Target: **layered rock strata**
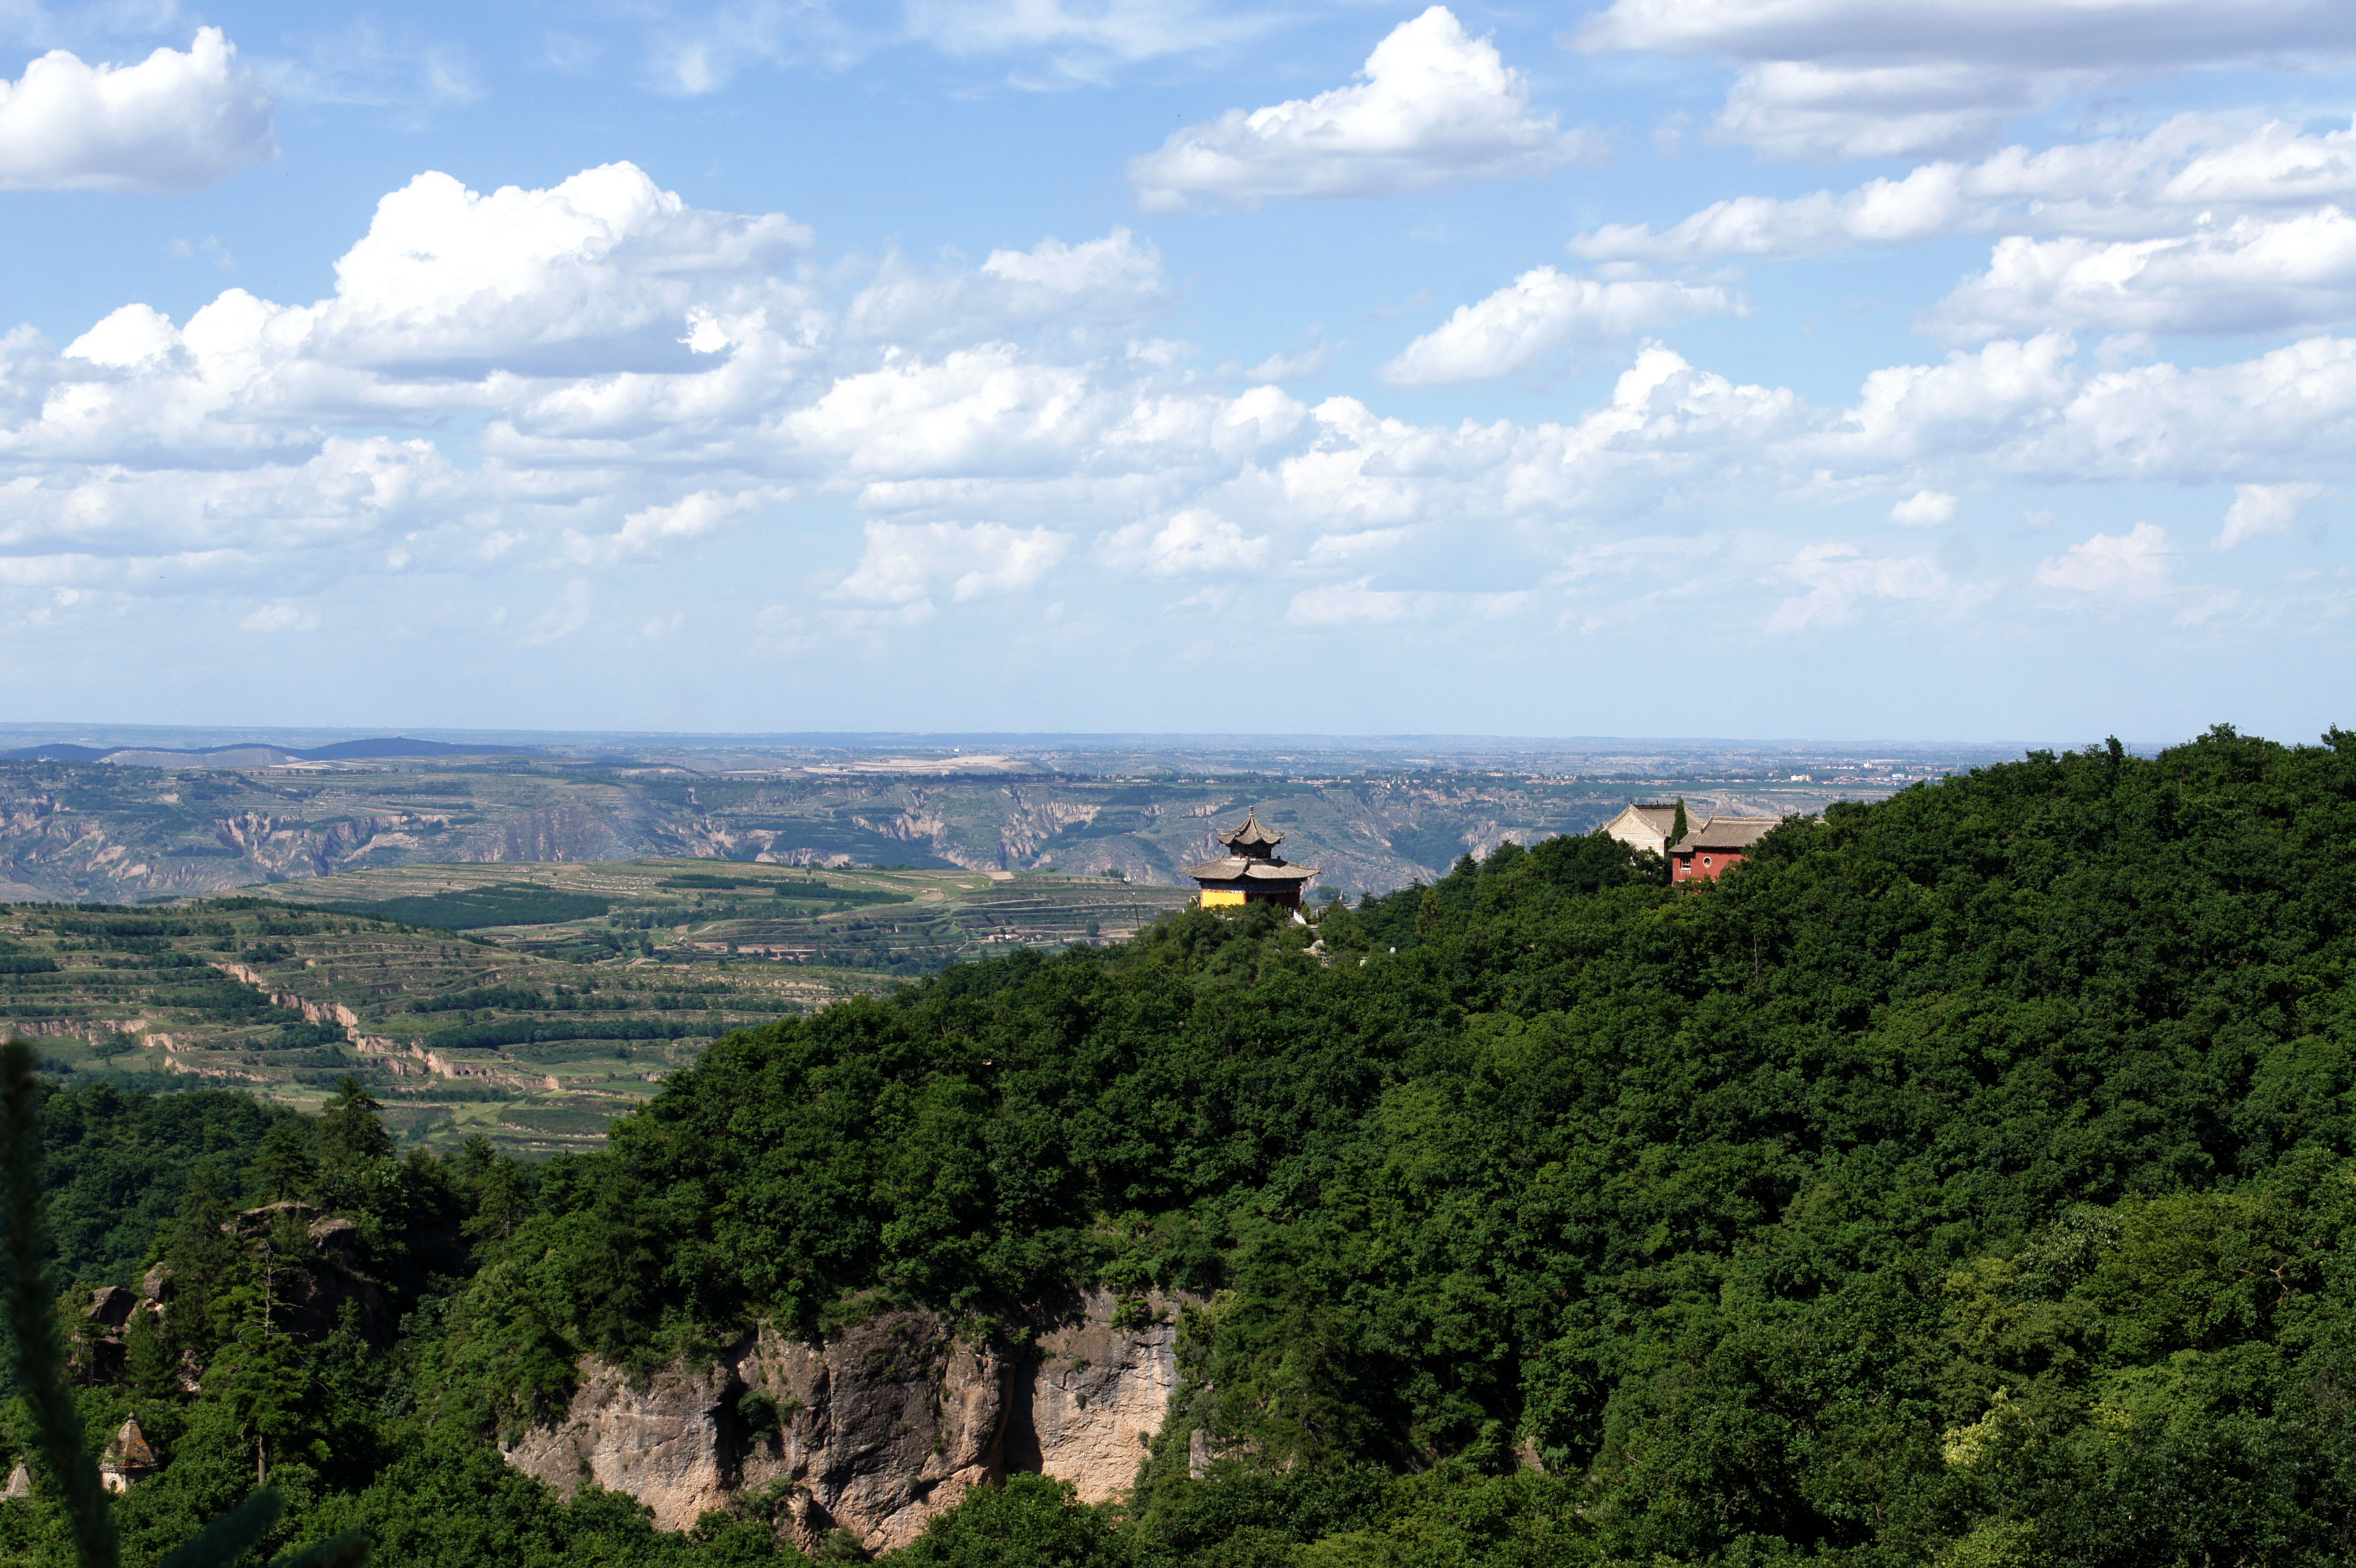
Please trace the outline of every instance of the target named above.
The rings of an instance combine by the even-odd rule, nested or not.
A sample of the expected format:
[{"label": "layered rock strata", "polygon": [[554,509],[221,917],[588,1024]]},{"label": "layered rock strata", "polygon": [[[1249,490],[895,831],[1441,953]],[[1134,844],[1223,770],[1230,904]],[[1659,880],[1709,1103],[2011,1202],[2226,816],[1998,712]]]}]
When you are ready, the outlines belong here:
[{"label": "layered rock strata", "polygon": [[649,1505],[661,1529],[685,1530],[704,1511],[763,1498],[776,1508],[779,1527],[807,1549],[843,1528],[871,1553],[904,1545],[970,1487],[1031,1470],[1071,1481],[1086,1501],[1103,1501],[1129,1487],[1168,1411],[1175,1382],[1175,1303],[1154,1296],[1123,1315],[1110,1293],[1092,1292],[1045,1310],[1030,1348],[963,1337],[934,1313],[889,1312],[819,1341],[760,1331],[716,1363],[670,1366],[640,1379],[592,1361],[562,1413],[502,1448],[508,1461],[568,1495],[587,1480]]}]

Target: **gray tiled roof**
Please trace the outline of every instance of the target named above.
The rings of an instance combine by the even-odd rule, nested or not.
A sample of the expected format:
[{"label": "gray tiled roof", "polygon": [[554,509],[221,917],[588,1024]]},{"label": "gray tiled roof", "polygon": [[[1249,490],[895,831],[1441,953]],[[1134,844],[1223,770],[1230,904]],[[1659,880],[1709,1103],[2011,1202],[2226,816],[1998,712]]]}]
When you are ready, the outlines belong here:
[{"label": "gray tiled roof", "polygon": [[1256,810],[1248,810],[1246,823],[1222,835],[1220,842],[1232,846],[1240,844],[1248,846],[1271,848],[1283,842],[1285,834],[1271,832],[1257,822]]},{"label": "gray tiled roof", "polygon": [[1782,822],[1780,818],[1715,817],[1690,831],[1670,849],[1672,854],[1703,851],[1734,851],[1746,849]]},{"label": "gray tiled roof", "polygon": [[1244,880],[1269,882],[1304,881],[1316,874],[1318,867],[1296,865],[1244,856],[1228,856],[1184,868],[1186,875],[1204,882],[1224,882]]}]

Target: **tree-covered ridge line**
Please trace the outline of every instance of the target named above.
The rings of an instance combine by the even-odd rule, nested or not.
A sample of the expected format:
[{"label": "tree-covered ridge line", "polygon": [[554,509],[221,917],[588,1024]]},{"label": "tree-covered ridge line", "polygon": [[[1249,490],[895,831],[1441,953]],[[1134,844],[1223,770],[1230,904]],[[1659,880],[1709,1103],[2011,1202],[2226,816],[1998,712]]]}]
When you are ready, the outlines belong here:
[{"label": "tree-covered ridge line", "polygon": [[[328,1123],[298,1117],[263,1131],[272,1163],[196,1184],[154,1256],[207,1286],[215,1335],[233,1335],[252,1261],[184,1262],[235,1208],[276,1194],[355,1217],[398,1316],[377,1354],[332,1334],[298,1348],[320,1459],[292,1530],[393,1529],[415,1561],[764,1561],[787,1550],[756,1504],[668,1538],[608,1493],[560,1504],[498,1465],[495,1437],[560,1406],[585,1356],[650,1363],[729,1341],[755,1320],[809,1329],[895,1302],[953,1310],[978,1334],[1013,1331],[1022,1304],[1079,1282],[1186,1291],[1179,1397],[1125,1507],[1092,1511],[1035,1478],[975,1496],[901,1555],[913,1563],[1127,1565],[1824,1562],[1859,1564],[2338,1563],[2356,1554],[2356,1079],[2349,1030],[2356,908],[2337,860],[2356,828],[2356,735],[2287,748],[2221,730],[2147,760],[2112,747],[2028,758],[1784,825],[1717,885],[1678,890],[1600,837],[1515,846],[1299,929],[1266,910],[1170,917],[1118,948],[1003,957],[722,1039],[594,1153],[522,1168],[477,1148],[449,1161],[371,1155],[359,1185],[317,1155]],[[177,1458],[128,1508],[164,1509],[220,1441],[211,1380],[199,1396],[149,1389],[181,1423]]]}]

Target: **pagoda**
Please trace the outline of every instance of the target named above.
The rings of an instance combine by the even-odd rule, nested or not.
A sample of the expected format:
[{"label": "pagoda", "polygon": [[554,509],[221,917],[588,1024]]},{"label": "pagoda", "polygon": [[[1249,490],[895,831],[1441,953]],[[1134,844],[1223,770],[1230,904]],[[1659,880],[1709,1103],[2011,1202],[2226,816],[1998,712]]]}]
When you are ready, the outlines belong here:
[{"label": "pagoda", "polygon": [[1267,902],[1299,910],[1303,886],[1317,873],[1317,866],[1290,865],[1274,853],[1285,835],[1271,832],[1257,822],[1256,811],[1248,811],[1247,822],[1221,838],[1230,853],[1226,856],[1185,868],[1185,874],[1200,884],[1199,906],[1206,908]]}]

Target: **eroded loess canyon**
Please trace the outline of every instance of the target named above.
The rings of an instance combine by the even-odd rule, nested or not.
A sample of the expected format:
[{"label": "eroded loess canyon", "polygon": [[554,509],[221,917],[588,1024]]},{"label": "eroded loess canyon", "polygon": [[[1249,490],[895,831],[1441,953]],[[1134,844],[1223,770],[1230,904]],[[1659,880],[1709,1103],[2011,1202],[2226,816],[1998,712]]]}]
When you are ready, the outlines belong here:
[{"label": "eroded loess canyon", "polygon": [[[1651,786],[1470,773],[1296,779],[1269,777],[1146,781],[1063,776],[918,779],[796,775],[716,779],[668,768],[616,773],[521,762],[459,769],[384,766],[307,775],[160,769],[102,764],[0,762],[0,899],[135,902],[403,865],[603,861],[660,855],[809,865],[865,865],[1119,875],[1133,884],[1185,886],[1182,867],[1218,853],[1214,829],[1249,807],[1289,837],[1287,854],[1321,866],[1319,887],[1355,895],[1433,878],[1464,854],[1594,828]],[[1696,809],[1777,812],[1818,808],[1832,792],[1781,787],[1741,793],[1688,789]]]}]

